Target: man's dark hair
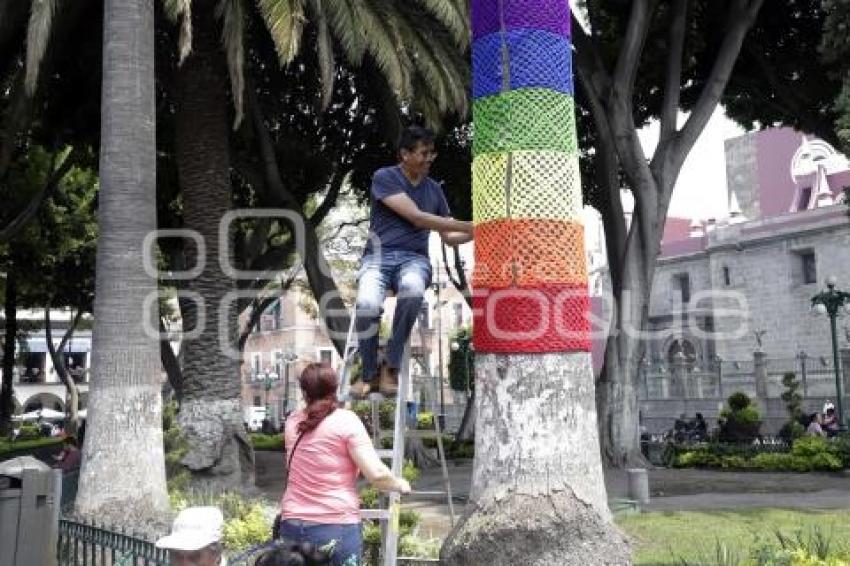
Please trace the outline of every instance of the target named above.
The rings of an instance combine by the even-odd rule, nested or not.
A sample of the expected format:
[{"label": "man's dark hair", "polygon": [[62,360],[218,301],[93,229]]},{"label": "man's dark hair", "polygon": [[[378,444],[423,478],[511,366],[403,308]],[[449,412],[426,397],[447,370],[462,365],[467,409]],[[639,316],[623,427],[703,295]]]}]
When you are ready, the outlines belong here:
[{"label": "man's dark hair", "polygon": [[429,144],[433,144],[435,140],[435,136],[434,132],[427,128],[417,125],[412,125],[405,128],[402,132],[398,141],[397,146],[397,151],[405,150],[410,151],[414,150],[418,143]]}]

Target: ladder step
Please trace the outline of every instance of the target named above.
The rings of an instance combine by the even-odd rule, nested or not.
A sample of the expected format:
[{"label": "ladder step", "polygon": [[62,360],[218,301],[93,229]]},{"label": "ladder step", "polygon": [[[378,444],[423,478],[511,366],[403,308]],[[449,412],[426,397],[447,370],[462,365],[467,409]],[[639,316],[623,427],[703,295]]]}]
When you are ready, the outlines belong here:
[{"label": "ladder step", "polygon": [[360,514],[362,519],[381,520],[388,520],[390,517],[390,511],[387,509],[361,509]]},{"label": "ladder step", "polygon": [[438,496],[445,497],[449,494],[445,491],[412,491],[407,494],[403,494],[406,496],[415,496],[432,497],[436,497]]}]

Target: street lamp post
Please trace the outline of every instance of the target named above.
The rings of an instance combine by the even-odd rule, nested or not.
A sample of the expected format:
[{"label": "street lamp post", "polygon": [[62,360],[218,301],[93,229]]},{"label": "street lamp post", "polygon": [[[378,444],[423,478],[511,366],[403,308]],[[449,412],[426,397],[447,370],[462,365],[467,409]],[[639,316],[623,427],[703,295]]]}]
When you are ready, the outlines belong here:
[{"label": "street lamp post", "polygon": [[831,335],[836,387],[838,420],[840,427],[843,431],[846,427],[843,408],[844,396],[837,337],[837,325],[836,320],[842,307],[850,301],[850,293],[836,289],[836,279],[833,275],[827,279],[827,290],[815,295],[811,300],[813,309],[820,314],[828,314],[830,321]]}]

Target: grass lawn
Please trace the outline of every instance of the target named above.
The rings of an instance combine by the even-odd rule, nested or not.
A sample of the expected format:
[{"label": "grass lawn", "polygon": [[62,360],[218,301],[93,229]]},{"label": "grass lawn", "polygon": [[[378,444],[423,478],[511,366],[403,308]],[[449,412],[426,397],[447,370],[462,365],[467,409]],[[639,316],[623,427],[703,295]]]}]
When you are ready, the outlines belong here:
[{"label": "grass lawn", "polygon": [[[850,552],[850,510],[809,511],[772,509],[683,512],[654,512],[618,517],[617,522],[632,539],[635,564],[645,566],[694,564],[727,566],[751,558],[753,551],[767,543],[778,548],[777,531],[794,539],[799,531],[804,538],[812,537],[816,526],[830,545],[830,557],[836,552]],[[717,549],[724,545],[730,559],[718,560]]]}]

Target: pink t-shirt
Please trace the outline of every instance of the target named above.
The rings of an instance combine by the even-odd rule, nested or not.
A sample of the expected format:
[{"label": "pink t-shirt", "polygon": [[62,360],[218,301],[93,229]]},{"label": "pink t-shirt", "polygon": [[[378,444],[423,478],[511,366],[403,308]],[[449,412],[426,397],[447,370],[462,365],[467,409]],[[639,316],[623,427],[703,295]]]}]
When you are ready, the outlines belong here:
[{"label": "pink t-shirt", "polygon": [[[307,433],[298,445],[291,464],[287,486],[282,501],[282,515],[284,519],[296,519],[326,524],[351,524],[360,522],[359,497],[355,487],[359,471],[349,452],[353,448],[372,443],[362,422],[356,414],[346,409],[337,409],[324,419],[314,431]],[[285,444],[287,448],[287,461],[298,437],[297,425],[305,419],[305,412],[301,410],[289,416],[285,428]]]}]

